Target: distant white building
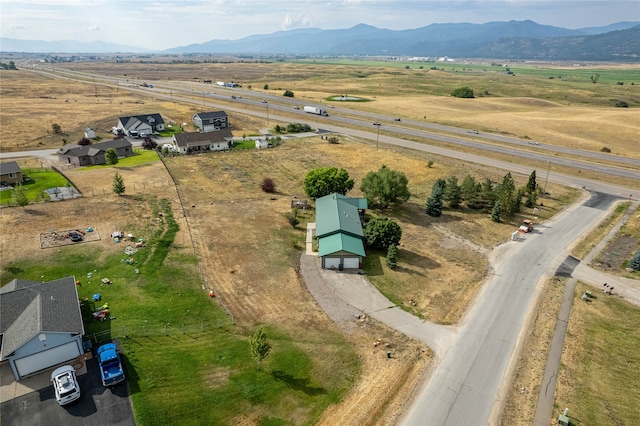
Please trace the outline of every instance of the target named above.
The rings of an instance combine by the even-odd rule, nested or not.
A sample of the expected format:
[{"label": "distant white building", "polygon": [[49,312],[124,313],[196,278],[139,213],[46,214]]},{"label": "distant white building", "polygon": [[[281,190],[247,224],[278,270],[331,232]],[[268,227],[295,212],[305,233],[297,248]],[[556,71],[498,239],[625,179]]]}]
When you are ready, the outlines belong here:
[{"label": "distant white building", "polygon": [[87,139],[92,139],[96,138],[96,135],[94,131],[90,128],[86,128],[84,134]]}]

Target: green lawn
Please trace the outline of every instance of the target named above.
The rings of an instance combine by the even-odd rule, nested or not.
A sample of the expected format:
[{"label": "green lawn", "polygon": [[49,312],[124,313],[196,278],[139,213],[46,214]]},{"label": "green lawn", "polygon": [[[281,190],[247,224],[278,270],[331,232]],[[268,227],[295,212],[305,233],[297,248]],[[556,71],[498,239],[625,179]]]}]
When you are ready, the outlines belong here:
[{"label": "green lawn", "polygon": [[114,166],[115,165],[107,165],[107,164],[83,167],[79,170],[100,168],[127,167],[131,167],[143,164],[151,163],[159,160],[158,152],[154,150],[138,149],[134,149],[134,156],[119,159],[118,163]]},{"label": "green lawn", "polygon": [[[329,405],[338,401],[358,376],[358,360],[351,345],[337,333],[310,330],[304,333],[294,333],[271,327],[264,329],[272,349],[259,370],[251,356],[248,336],[253,330],[237,327],[216,301],[203,290],[195,256],[172,249],[178,226],[172,216],[169,201],[152,197],[136,196],[128,202],[146,203],[155,217],[163,213],[162,225],[126,224],[126,228],[145,240],[147,246],[130,255],[125,255],[126,242],[115,243],[123,250],[107,257],[87,243],[42,251],[39,256],[14,262],[0,272],[3,284],[14,278],[37,280],[49,280],[72,275],[81,283],[78,289],[85,324],[86,338],[91,339],[95,346],[112,338],[120,340],[137,425],[236,425],[251,418],[251,423],[267,425],[314,424]],[[91,315],[103,303],[109,304],[111,320],[100,321]],[[317,368],[326,358],[335,360],[329,368]],[[101,300],[95,303],[91,296],[100,292]],[[113,284],[102,284],[101,278],[108,278]]]},{"label": "green lawn", "polygon": [[[23,176],[27,176],[31,179],[26,181],[22,184],[26,192],[27,196],[30,201],[34,201],[48,197],[42,194],[46,189],[56,187],[64,187],[70,183],[63,176],[56,172],[48,169],[27,169],[22,169]],[[10,204],[13,200],[13,190],[5,190],[0,192],[0,204],[5,205]]]}]

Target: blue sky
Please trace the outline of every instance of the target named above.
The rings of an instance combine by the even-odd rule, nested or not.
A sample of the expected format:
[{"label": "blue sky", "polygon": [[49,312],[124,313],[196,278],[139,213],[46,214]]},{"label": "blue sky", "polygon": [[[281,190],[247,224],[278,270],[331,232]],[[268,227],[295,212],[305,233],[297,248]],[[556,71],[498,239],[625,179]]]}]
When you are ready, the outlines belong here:
[{"label": "blue sky", "polygon": [[640,21],[640,1],[503,0],[487,1],[443,0],[319,0],[315,1],[301,0],[37,0],[0,0],[0,36],[9,38],[52,41],[59,40],[102,41],[152,49],[163,49],[217,39],[237,39],[256,34],[265,34],[297,28],[345,29],[361,23],[394,30],[417,28],[434,23],[485,22],[529,19],[541,24],[574,29],[592,26],[602,26],[621,21]]}]

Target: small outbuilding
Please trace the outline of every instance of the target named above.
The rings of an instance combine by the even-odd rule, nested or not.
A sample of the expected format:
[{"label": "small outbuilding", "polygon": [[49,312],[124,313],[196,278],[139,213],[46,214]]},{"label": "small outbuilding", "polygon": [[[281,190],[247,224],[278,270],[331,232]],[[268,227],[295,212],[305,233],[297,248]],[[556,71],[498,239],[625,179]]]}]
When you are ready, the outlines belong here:
[{"label": "small outbuilding", "polygon": [[255,142],[256,149],[267,149],[269,145],[267,140],[266,139],[258,138]]},{"label": "small outbuilding", "polygon": [[86,128],[84,134],[87,139],[95,139],[96,137],[95,131],[90,128]]}]

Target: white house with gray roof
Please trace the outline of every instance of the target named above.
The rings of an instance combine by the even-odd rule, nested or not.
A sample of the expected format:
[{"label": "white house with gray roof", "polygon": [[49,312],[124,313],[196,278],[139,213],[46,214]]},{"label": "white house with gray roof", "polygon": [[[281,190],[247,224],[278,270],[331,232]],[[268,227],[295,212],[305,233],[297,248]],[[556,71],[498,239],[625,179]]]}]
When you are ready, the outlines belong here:
[{"label": "white house with gray roof", "polygon": [[165,129],[165,124],[163,119],[160,114],[154,112],[154,114],[120,117],[118,120],[117,128],[122,129],[127,136],[136,137],[142,137],[149,136]]},{"label": "white house with gray roof", "polygon": [[67,277],[53,281],[43,282],[15,279],[4,286],[0,288],[0,361],[8,360],[14,376],[17,380],[42,370],[73,360],[84,353],[82,341],[84,329],[76,285],[74,277]]}]

